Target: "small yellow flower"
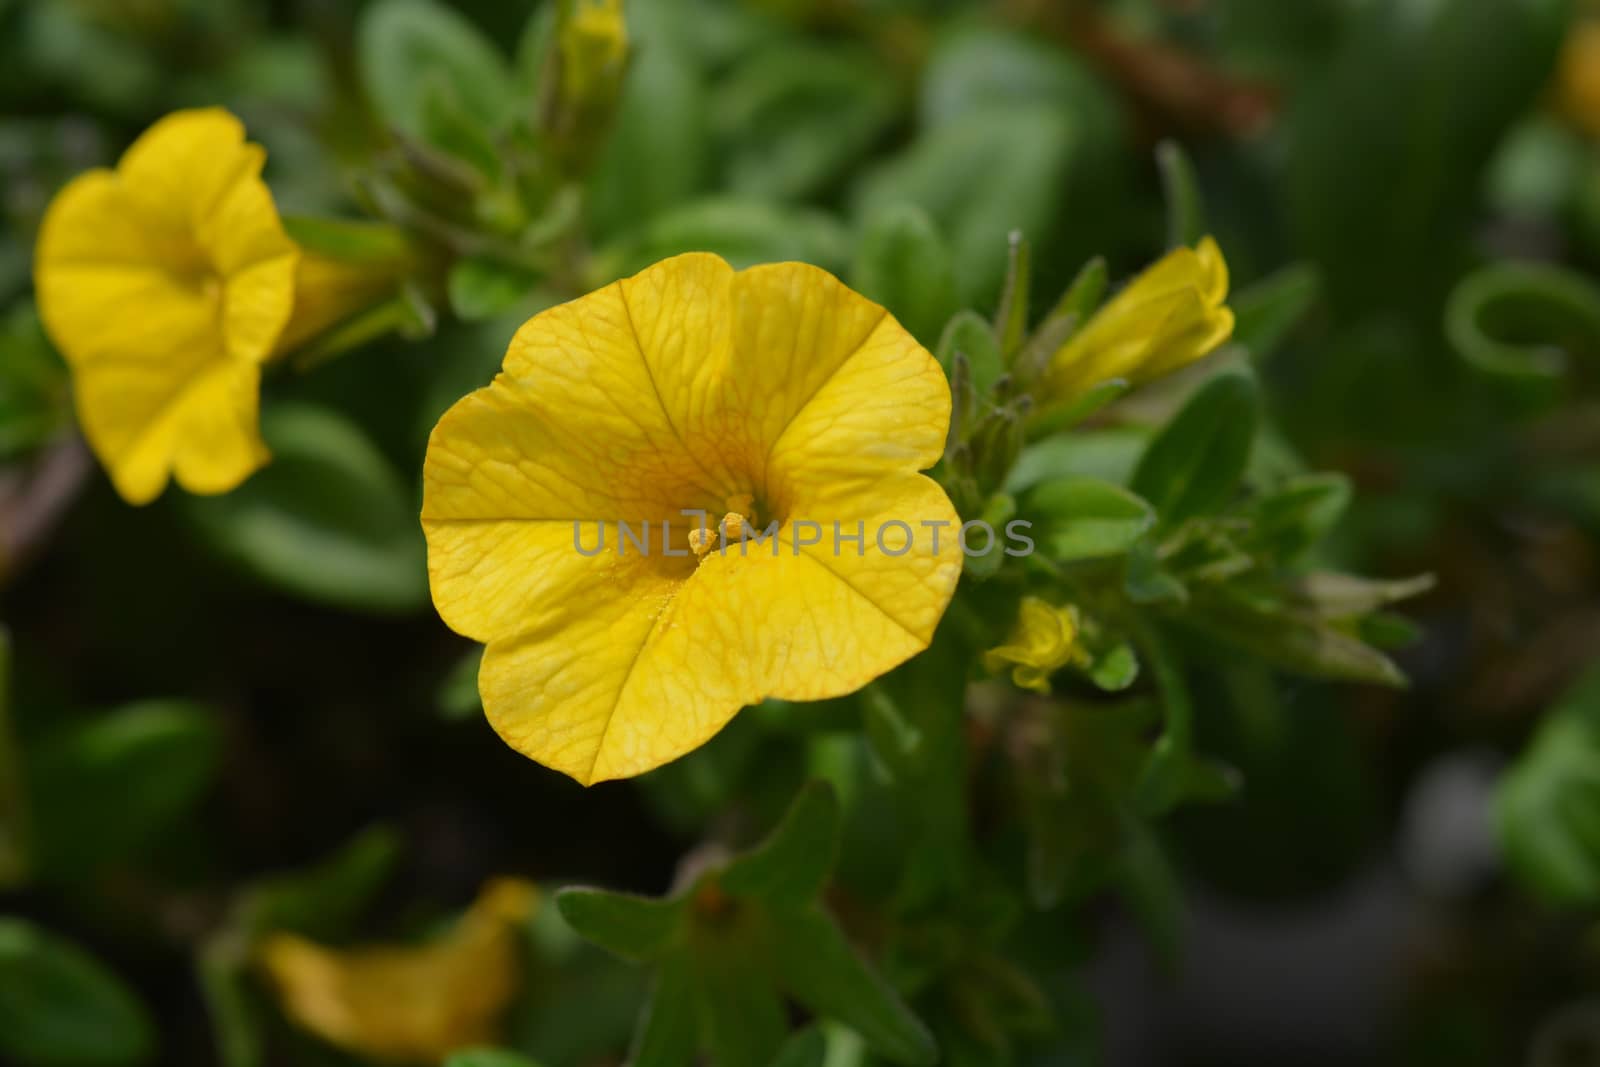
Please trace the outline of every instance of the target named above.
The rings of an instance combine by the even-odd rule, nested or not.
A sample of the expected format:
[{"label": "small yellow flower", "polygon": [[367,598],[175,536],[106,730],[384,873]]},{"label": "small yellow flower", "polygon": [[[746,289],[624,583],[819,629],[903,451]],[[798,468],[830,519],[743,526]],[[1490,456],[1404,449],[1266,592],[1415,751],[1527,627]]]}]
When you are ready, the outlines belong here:
[{"label": "small yellow flower", "polygon": [[236,486],[269,458],[257,428],[260,367],[273,351],[293,309],[297,249],[285,234],[271,197],[259,176],[265,153],[244,139],[242,124],[224,110],[206,109],[175,112],[156,123],[127,150],[115,170],[95,169],[75,178],[54,199],[44,219],[36,250],[35,281],[42,320],[72,369],[76,404],[83,432],[125,500],[142,505],[159,495],[171,475],[193,493],[221,493]]},{"label": "small yellow flower", "polygon": [[[950,413],[950,389],[937,363],[892,317],[818,268],[794,262],[735,271],[715,255],[691,252],[534,317],[517,332],[496,381],[458,402],[434,428],[425,462],[423,520],[434,603],[452,629],[488,645],[478,680],[491,724],[513,748],[586,784],[641,773],[704,744],[742,707],[769,696],[809,701],[849,693],[926,647],[960,576],[957,516],[940,486],[920,473],[942,454]],[[619,521],[636,531],[648,520],[646,551],[619,538]],[[611,539],[595,554],[596,529]]]},{"label": "small yellow flower", "polygon": [[1049,678],[1058,670],[1069,665],[1087,663],[1087,655],[1077,642],[1078,628],[1076,613],[1070,606],[1057,607],[1038,597],[1026,596],[1021,601],[1018,618],[1006,643],[983,653],[984,668],[996,674],[1010,666],[1013,682],[1020,687],[1044,693],[1050,692]]},{"label": "small yellow flower", "polygon": [[1178,369],[1210,353],[1232,336],[1234,313],[1225,305],[1229,284],[1227,265],[1216,242],[1208,236],[1193,249],[1178,247],[1142,273],[1117,294],[1054,354],[1043,376],[1039,392],[1051,402],[1069,402],[1100,383],[1113,379],[1125,379],[1135,386]]},{"label": "small yellow flower", "polygon": [[593,101],[613,95],[620,84],[628,51],[628,34],[620,0],[570,0],[573,6],[570,16],[562,22],[559,39],[563,96],[573,102]]},{"label": "small yellow flower", "polygon": [[280,934],[268,938],[261,948],[261,963],[276,987],[286,1014],[300,1026],[346,1051],[387,1062],[437,1064],[456,1048],[495,1043],[498,1019],[516,993],[521,980],[522,966],[519,930],[536,908],[537,889],[513,878],[489,882],[474,903],[441,938],[417,947],[380,946],[341,950],[325,948],[296,935]]},{"label": "small yellow flower", "polygon": [[1588,17],[1575,21],[1567,36],[1559,66],[1558,83],[1562,110],[1589,136],[1600,139],[1600,18]]}]

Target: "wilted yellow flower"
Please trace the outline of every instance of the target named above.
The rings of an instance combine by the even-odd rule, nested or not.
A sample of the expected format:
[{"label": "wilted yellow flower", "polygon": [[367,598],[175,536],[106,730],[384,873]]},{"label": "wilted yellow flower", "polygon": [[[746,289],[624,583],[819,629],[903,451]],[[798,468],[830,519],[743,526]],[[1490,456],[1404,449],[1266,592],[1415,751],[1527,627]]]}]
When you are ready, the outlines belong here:
[{"label": "wilted yellow flower", "polygon": [[1567,35],[1560,62],[1558,80],[1560,99],[1563,111],[1591,137],[1600,138],[1600,18],[1589,17],[1576,20]]},{"label": "wilted yellow flower", "polygon": [[1096,385],[1112,379],[1124,379],[1134,386],[1181,368],[1215,350],[1233,334],[1234,314],[1225,304],[1229,285],[1227,265],[1216,242],[1208,236],[1193,249],[1176,248],[1133,280],[1101,308],[1053,356],[1043,376],[1038,393],[1049,402],[1069,402]]},{"label": "wilted yellow flower", "polygon": [[128,149],[115,170],[95,169],[77,177],[56,196],[45,216],[36,248],[35,279],[41,318],[72,369],[76,404],[83,433],[125,500],[145,504],[161,493],[170,475],[195,493],[222,493],[237,485],[269,458],[257,425],[260,366],[271,354],[293,308],[297,250],[283,230],[269,191],[259,176],[265,153],[245,140],[241,123],[223,110],[178,111],[157,122]]},{"label": "wilted yellow flower", "polygon": [[1006,643],[983,653],[984,668],[995,674],[1009,667],[1014,683],[1020,687],[1043,693],[1050,692],[1049,678],[1058,670],[1069,665],[1087,662],[1088,656],[1077,642],[1078,626],[1075,611],[1069,606],[1056,606],[1038,597],[1026,596],[1021,601],[1018,618]]},{"label": "wilted yellow flower", "polygon": [[534,911],[538,892],[532,885],[512,878],[491,881],[449,931],[432,942],[416,947],[383,946],[340,950],[325,948],[296,935],[275,934],[262,945],[261,960],[290,1019],[330,1043],[360,1055],[391,1062],[437,1064],[454,1049],[495,1042],[498,1019],[518,990],[522,969],[519,929]]},{"label": "wilted yellow flower", "polygon": [[786,262],[735,272],[717,256],[691,252],[536,316],[518,330],[496,381],[458,402],[434,428],[425,462],[423,513],[434,603],[452,629],[488,645],[478,678],[485,709],[495,729],[517,750],[586,784],[641,773],[692,750],[715,734],[740,708],[769,696],[806,701],[848,694],[927,646],[961,571],[956,514],[940,486],[919,473],[942,455],[952,400],[938,363],[887,313],[814,266]]},{"label": "wilted yellow flower", "polygon": [[572,4],[571,15],[562,22],[559,38],[563,93],[570,101],[587,101],[614,94],[620,83],[628,50],[628,34],[620,0],[568,0]]}]

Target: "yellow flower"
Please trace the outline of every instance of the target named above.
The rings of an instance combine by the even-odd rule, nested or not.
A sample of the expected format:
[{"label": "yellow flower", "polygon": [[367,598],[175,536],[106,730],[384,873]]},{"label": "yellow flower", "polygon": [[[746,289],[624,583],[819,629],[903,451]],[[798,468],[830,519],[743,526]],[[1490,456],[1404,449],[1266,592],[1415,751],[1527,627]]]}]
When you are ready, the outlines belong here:
[{"label": "yellow flower", "polygon": [[1569,32],[1563,49],[1558,78],[1562,110],[1591,137],[1600,138],[1600,18],[1589,17],[1576,21]]},{"label": "yellow flower", "polygon": [[115,170],[95,169],[77,177],[57,195],[46,214],[36,248],[35,282],[42,320],[73,371],[76,406],[83,432],[125,499],[139,505],[157,497],[172,474],[193,493],[225,493],[268,460],[257,424],[260,367],[273,351],[293,307],[297,250],[283,230],[269,191],[259,176],[265,153],[246,141],[239,121],[219,108],[175,112],[156,123],[127,150]]},{"label": "yellow flower", "polygon": [[[488,645],[478,680],[488,718],[513,748],[584,783],[639,774],[692,750],[715,734],[740,708],[769,696],[806,701],[850,693],[927,646],[962,570],[955,511],[939,485],[919,473],[942,455],[951,403],[948,385],[935,360],[887,313],[812,265],[784,262],[736,273],[717,256],[691,252],[534,317],[517,332],[496,381],[458,402],[433,430],[425,463],[423,513],[434,603],[452,629]],[[619,521],[636,534],[649,521],[646,549],[620,538]],[[610,541],[595,554],[596,533]]]},{"label": "yellow flower", "polygon": [[472,905],[442,937],[418,947],[380,946],[341,950],[327,949],[296,935],[280,934],[268,938],[261,948],[261,963],[276,987],[286,1014],[300,1026],[347,1051],[388,1062],[436,1064],[456,1048],[495,1043],[497,1020],[516,993],[521,980],[522,965],[519,930],[534,910],[538,893],[532,885],[512,878],[490,882]]},{"label": "yellow flower", "polygon": [[1181,368],[1213,351],[1232,335],[1234,314],[1225,304],[1229,283],[1227,265],[1216,242],[1207,236],[1193,249],[1178,247],[1142,273],[1116,295],[1055,353],[1041,380],[1040,395],[1052,402],[1069,402],[1100,383],[1113,379],[1124,379],[1134,386]]},{"label": "yellow flower", "polygon": [[1069,665],[1085,663],[1088,657],[1077,643],[1078,626],[1075,611],[1069,606],[1057,607],[1038,597],[1026,596],[1021,601],[1018,619],[1006,643],[983,653],[984,668],[996,674],[1010,666],[1013,682],[1020,687],[1043,693],[1050,692],[1049,679],[1054,672]]}]

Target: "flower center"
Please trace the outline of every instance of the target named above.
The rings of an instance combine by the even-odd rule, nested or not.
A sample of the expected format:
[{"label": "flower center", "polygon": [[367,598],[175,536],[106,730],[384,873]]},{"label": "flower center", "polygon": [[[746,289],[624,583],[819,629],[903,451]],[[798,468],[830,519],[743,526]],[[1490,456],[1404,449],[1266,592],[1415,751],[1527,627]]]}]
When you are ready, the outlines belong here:
[{"label": "flower center", "polygon": [[724,501],[725,513],[715,527],[698,527],[691,530],[688,536],[689,545],[697,557],[703,558],[717,548],[719,540],[725,546],[738,544],[749,532],[759,532],[759,527],[754,525],[754,500],[752,494],[739,494],[728,498]]}]

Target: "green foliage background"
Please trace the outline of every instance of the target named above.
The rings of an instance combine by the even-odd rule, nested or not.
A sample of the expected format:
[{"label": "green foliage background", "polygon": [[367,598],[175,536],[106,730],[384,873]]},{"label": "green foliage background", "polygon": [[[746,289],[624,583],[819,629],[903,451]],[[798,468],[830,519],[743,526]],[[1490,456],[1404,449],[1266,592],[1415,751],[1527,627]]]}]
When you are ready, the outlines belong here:
[{"label": "green foliage background", "polygon": [[[1579,11],[1563,0],[746,0],[630,0],[631,62],[617,92],[554,144],[530,140],[558,5],[424,0],[0,0],[0,623],[0,1062],[23,1064],[357,1064],[286,1022],[250,962],[260,934],[293,929],[335,944],[418,937],[498,873],[593,887],[548,897],[526,932],[529,977],[507,1020],[503,1052],[457,1056],[451,1067],[689,1062],[697,1049],[721,1065],[898,1063],[1183,1065],[1591,1063],[1598,1054],[1600,875],[1600,422],[1593,385],[1600,347],[1600,146],[1556,106],[1557,54]],[[748,709],[706,748],[637,781],[584,790],[507,749],[481,720],[473,651],[431,612],[417,514],[425,435],[443,409],[494,374],[511,332],[534,311],[684,250],[819,264],[881,302],[964,379],[978,416],[1034,324],[1209,231],[1233,266],[1237,337],[1219,358],[1026,448],[1003,418],[952,462],[964,515],[1008,507],[1041,520],[1046,560],[1103,593],[1115,635],[1054,701],[1021,702],[1001,684],[966,688],[973,652],[1004,637],[1006,580],[970,572],[972,613],[951,616],[930,653],[850,700]],[[230,495],[124,506],[74,435],[68,379],[31,306],[30,247],[49,196],[171,109],[212,103],[233,109],[268,152],[267,179],[284,214],[379,215],[438,234],[449,264],[358,343],[267,382],[262,421],[275,462]],[[1237,560],[1275,585],[1232,583]]]}]

